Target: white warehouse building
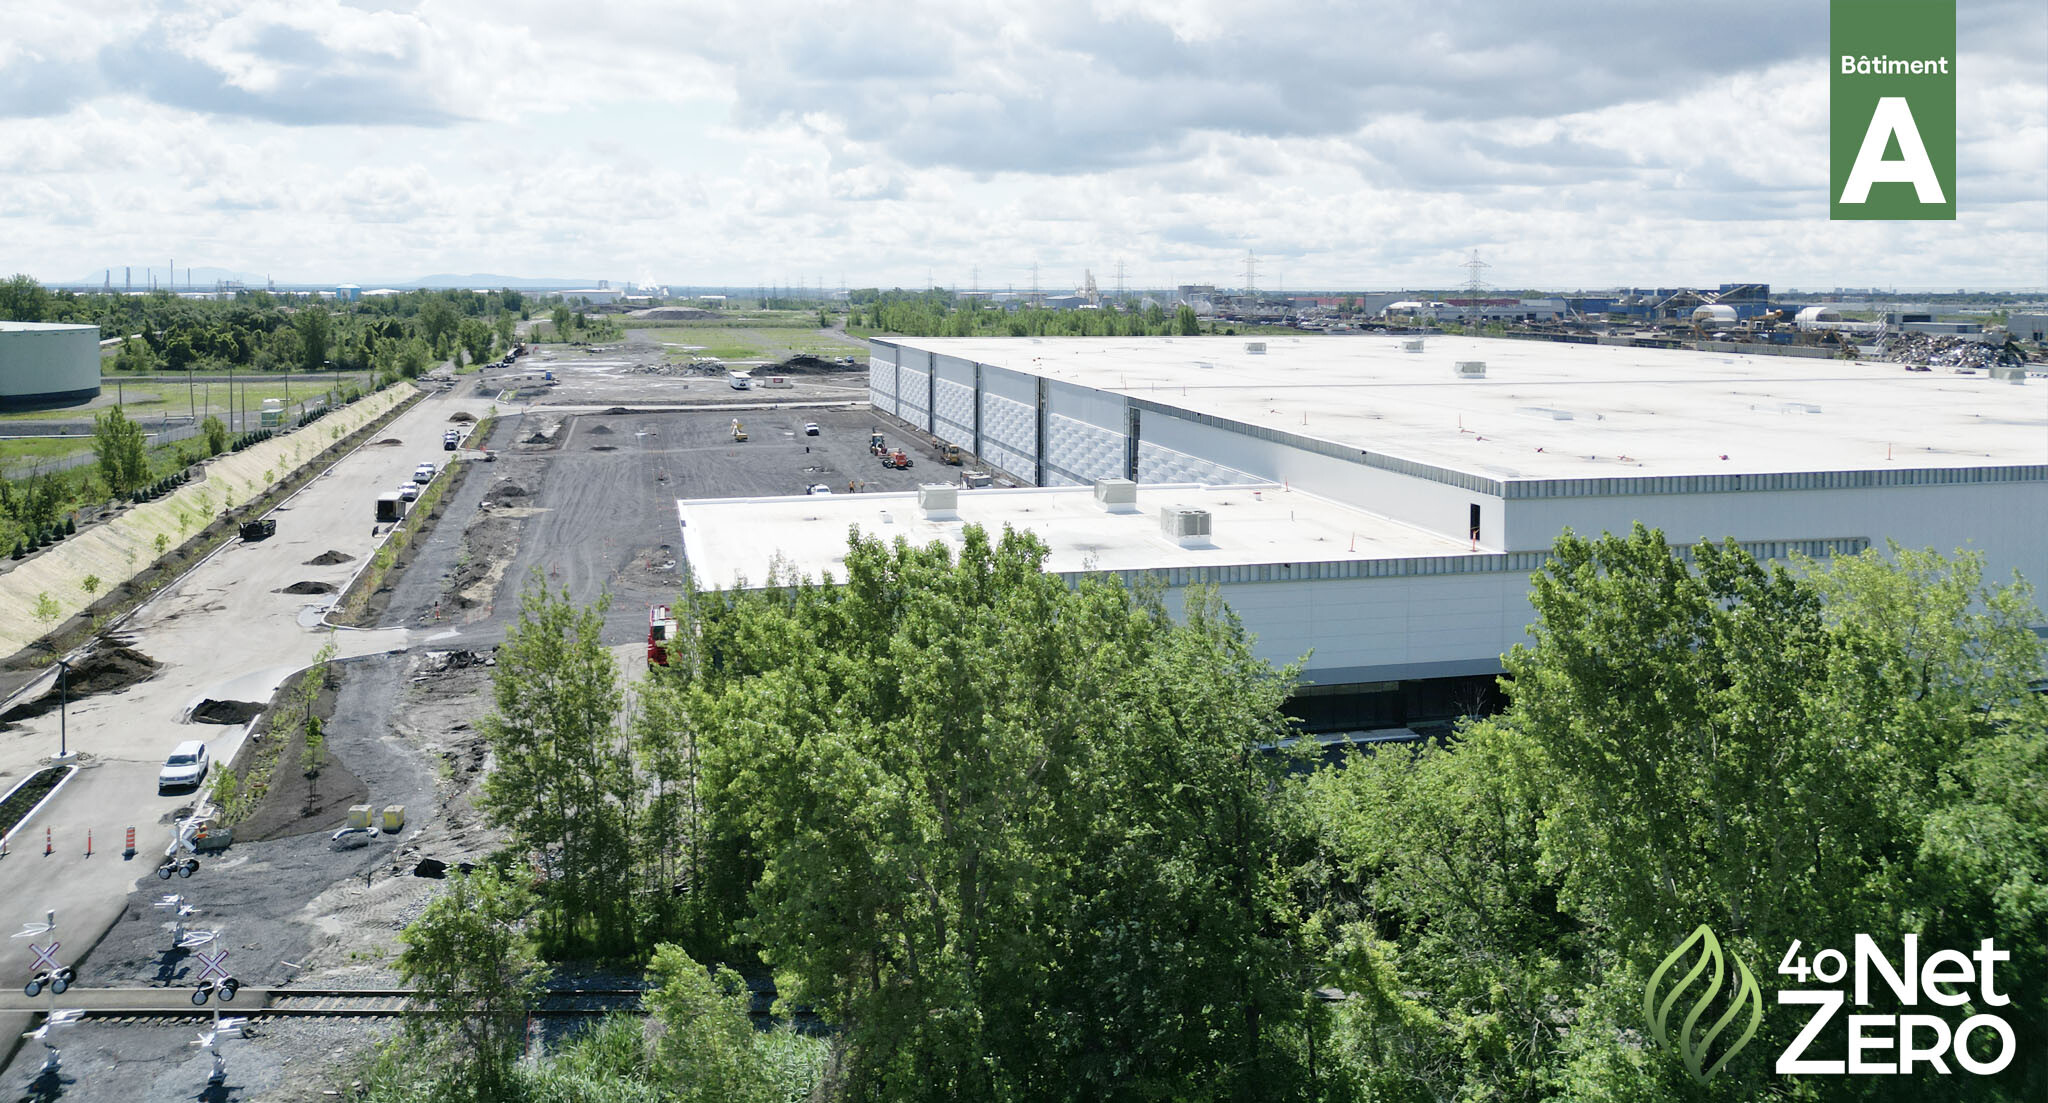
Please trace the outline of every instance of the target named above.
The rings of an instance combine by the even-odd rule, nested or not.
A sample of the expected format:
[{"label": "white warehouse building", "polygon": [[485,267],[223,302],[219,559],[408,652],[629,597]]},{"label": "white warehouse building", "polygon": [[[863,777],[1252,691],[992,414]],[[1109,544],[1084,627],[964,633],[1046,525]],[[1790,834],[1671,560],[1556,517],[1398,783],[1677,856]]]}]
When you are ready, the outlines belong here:
[{"label": "white warehouse building", "polygon": [[43,409],[77,405],[94,399],[100,394],[100,332],[98,326],[0,321],[0,411]]},{"label": "white warehouse building", "polygon": [[761,576],[777,553],[809,575],[837,569],[847,529],[955,541],[964,523],[1032,528],[1052,547],[1052,571],[1109,571],[1179,587],[1213,582],[1276,665],[1306,657],[1300,715],[1330,730],[1395,726],[1429,718],[1499,673],[1501,653],[1527,637],[1529,580],[1562,530],[1625,532],[1639,520],[1680,544],[1731,537],[1765,559],[1901,545],[1983,551],[1990,578],[2048,581],[2048,388],[2042,382],[1904,371],[1896,365],[1468,338],[1286,337],[1279,338],[895,339],[872,341],[870,385],[874,408],[1034,489],[961,491],[950,508],[905,495],[680,502],[685,550],[700,585]]}]

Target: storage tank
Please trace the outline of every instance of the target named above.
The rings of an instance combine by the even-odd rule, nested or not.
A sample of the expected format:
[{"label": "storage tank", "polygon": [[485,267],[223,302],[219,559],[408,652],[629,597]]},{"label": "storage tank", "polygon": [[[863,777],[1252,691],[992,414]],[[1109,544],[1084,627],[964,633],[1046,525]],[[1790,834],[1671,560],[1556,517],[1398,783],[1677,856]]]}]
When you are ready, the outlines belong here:
[{"label": "storage tank", "polygon": [[98,326],[0,321],[0,411],[46,409],[78,405],[91,401],[100,394],[100,334]]}]

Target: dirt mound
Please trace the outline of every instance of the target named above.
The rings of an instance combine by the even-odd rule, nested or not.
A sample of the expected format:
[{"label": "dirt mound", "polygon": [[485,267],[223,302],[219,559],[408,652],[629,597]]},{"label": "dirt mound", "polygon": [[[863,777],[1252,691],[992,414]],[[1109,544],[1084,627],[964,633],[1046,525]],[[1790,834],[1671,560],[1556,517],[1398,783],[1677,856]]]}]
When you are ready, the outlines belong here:
[{"label": "dirt mound", "polygon": [[385,446],[399,446],[404,443],[398,438],[386,438],[373,442],[372,446],[382,447]]},{"label": "dirt mound", "polygon": [[551,438],[545,434],[537,432],[524,439],[522,443],[533,445],[545,444],[550,443]]},{"label": "dirt mound", "polygon": [[54,682],[43,694],[19,704],[0,716],[0,724],[40,716],[57,709],[66,695],[73,702],[90,695],[121,690],[154,676],[160,664],[146,655],[122,644],[112,644],[98,648],[70,666],[62,689]]},{"label": "dirt mound", "polygon": [[296,595],[329,594],[336,592],[337,587],[331,583],[312,581],[299,581],[273,592]]},{"label": "dirt mound", "polygon": [[514,483],[504,483],[492,489],[490,496],[493,500],[528,496],[529,492],[524,488]]},{"label": "dirt mound", "polygon": [[206,699],[193,709],[189,718],[192,722],[229,725],[245,723],[263,711],[265,706],[260,703]]},{"label": "dirt mound", "polygon": [[607,426],[603,425],[597,425],[587,431],[588,435],[614,435],[614,430]]},{"label": "dirt mound", "polygon": [[655,320],[673,320],[682,321],[715,319],[721,317],[718,313],[697,308],[677,307],[654,307],[628,312],[627,317],[636,319]]},{"label": "dirt mound", "polygon": [[351,555],[334,550],[330,550],[310,560],[303,565],[316,566],[322,566],[333,565],[353,561],[355,557]]},{"label": "dirt mound", "polygon": [[608,452],[617,450],[615,445],[595,445],[589,450],[599,452]]},{"label": "dirt mound", "polygon": [[628,408],[621,406],[615,406],[601,412],[608,415],[622,415],[632,413]]},{"label": "dirt mound", "polygon": [[449,417],[449,421],[454,422],[473,422],[477,420],[475,416],[465,411],[458,411]]},{"label": "dirt mound", "polygon": [[829,374],[866,371],[865,366],[857,361],[853,363],[845,363],[807,354],[802,354],[790,358],[776,365],[766,373],[757,371],[755,375],[768,374]]}]

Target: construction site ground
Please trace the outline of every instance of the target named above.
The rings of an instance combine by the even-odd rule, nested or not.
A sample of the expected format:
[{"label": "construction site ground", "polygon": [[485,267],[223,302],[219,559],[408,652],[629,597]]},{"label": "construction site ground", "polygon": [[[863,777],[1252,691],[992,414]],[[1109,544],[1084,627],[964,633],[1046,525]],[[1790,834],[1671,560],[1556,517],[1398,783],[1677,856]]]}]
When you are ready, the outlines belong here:
[{"label": "construction site ground", "polygon": [[[891,491],[954,477],[927,442],[888,436],[914,456],[911,470],[888,470],[869,452],[864,373],[827,373],[788,389],[737,393],[720,379],[621,372],[616,352],[557,349],[460,380],[392,425],[405,447],[367,445],[317,482],[339,505],[309,495],[282,514],[278,537],[209,559],[120,627],[126,644],[161,668],[120,657],[133,682],[111,677],[69,707],[72,738],[111,749],[114,729],[132,732],[133,749],[98,755],[18,836],[37,843],[0,860],[0,896],[16,901],[0,919],[28,923],[58,883],[82,899],[60,901],[59,936],[81,987],[194,986],[204,953],[228,950],[227,970],[248,985],[395,988],[399,933],[447,882],[414,875],[424,858],[452,866],[490,854],[499,840],[474,805],[488,754],[478,727],[490,705],[493,650],[517,621],[520,586],[537,577],[582,604],[610,595],[604,635],[627,679],[643,671],[647,605],[672,600],[679,584],[677,498],[801,494],[808,485]],[[441,430],[489,415],[499,417],[432,527],[421,532],[388,587],[380,628],[335,634],[341,650],[317,711],[326,713],[323,776],[308,781],[291,746],[282,754],[270,800],[246,825],[266,837],[203,855],[196,876],[159,881],[154,871],[175,820],[196,798],[152,792],[156,764],[175,741],[212,735],[221,761],[240,748],[248,723],[219,727],[183,722],[201,698],[270,708],[329,634],[319,617],[374,551],[369,504],[405,464],[433,458]],[[87,1020],[55,1030],[63,1068],[44,1074],[42,1041],[27,1039],[0,1076],[9,1098],[141,1101],[200,1099],[321,1100],[346,1087],[351,1058],[394,1019],[258,1019],[253,1036],[222,1041],[229,1074],[224,1089],[205,1085],[210,1062],[193,1024]],[[405,808],[402,829],[332,838],[354,801]],[[174,891],[203,909],[188,926],[220,932],[207,947],[174,949],[174,916],[152,905]],[[19,720],[0,742],[48,739],[54,714]],[[30,937],[5,951],[17,982],[28,979]],[[535,363],[556,374],[558,386],[516,392]],[[117,824],[137,820],[138,854],[125,859]],[[41,1018],[0,1009],[0,1025],[29,1031]],[[289,592],[293,578],[333,582],[337,593]],[[101,820],[92,858],[82,856],[80,825]],[[40,844],[43,824],[54,824],[64,846],[45,858]],[[280,641],[245,659],[235,637]],[[740,418],[750,439],[732,440],[732,419]],[[243,720],[251,709],[223,709],[222,718]]]}]

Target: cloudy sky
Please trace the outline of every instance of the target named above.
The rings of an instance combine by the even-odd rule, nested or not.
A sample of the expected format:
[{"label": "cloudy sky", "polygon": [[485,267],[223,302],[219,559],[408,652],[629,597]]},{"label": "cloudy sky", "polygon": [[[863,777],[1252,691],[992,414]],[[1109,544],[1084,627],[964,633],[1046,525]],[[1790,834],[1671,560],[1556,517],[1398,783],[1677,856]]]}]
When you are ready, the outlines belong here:
[{"label": "cloudy sky", "polygon": [[228,269],[290,281],[382,281],[447,272],[719,284],[1031,286],[1073,288],[1088,268],[1108,287],[1121,260],[1128,285],[1243,284],[1248,250],[1262,289],[1456,286],[1475,248],[1494,286],[1563,288],[1763,280],[1782,286],[2048,287],[2048,9],[2034,0],[1959,3],[1959,218],[1950,224],[1829,222],[1826,3],[1375,4],[1316,0],[945,0],[938,2],[378,0],[26,0],[10,4],[0,50],[0,267],[60,282],[146,265]]}]

